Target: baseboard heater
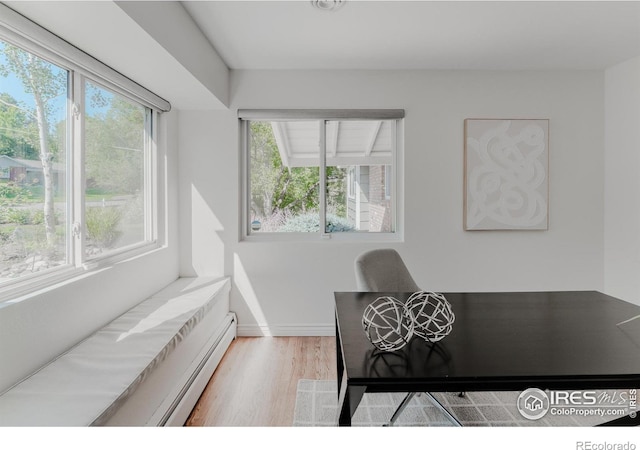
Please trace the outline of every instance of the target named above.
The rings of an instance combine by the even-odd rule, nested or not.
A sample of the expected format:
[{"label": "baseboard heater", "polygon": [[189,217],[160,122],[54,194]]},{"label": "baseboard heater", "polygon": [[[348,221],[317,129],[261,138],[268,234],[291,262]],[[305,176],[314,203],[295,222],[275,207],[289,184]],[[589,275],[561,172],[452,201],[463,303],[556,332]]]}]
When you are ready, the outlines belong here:
[{"label": "baseboard heater", "polygon": [[186,422],[189,416],[222,358],[226,350],[236,335],[237,322],[235,314],[231,313],[225,318],[224,326],[220,333],[212,339],[214,341],[209,347],[205,354],[195,368],[189,368],[187,372],[192,372],[188,379],[169,406],[158,422],[154,423],[155,415],[148,425],[167,426],[183,426]]}]

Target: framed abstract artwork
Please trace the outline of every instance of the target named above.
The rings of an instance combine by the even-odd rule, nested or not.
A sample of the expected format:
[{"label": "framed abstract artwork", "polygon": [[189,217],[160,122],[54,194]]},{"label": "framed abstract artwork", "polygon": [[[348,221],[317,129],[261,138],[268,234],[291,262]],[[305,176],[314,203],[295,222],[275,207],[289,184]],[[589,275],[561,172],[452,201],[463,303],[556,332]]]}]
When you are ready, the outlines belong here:
[{"label": "framed abstract artwork", "polygon": [[464,230],[548,230],[549,181],[549,119],[466,119],[464,123]]}]

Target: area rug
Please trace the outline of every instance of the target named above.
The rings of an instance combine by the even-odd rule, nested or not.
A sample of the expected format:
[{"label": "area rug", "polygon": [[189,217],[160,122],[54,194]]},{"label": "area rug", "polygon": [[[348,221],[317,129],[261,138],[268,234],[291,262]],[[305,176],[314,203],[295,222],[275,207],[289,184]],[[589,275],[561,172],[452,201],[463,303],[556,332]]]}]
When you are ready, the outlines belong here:
[{"label": "area rug", "polygon": [[[528,426],[540,426],[544,427],[559,426],[593,426],[611,419],[604,419],[600,417],[562,416],[554,416],[548,415],[538,420],[528,420],[521,416],[516,407],[517,398],[520,392],[470,392],[461,397],[456,393],[434,393],[435,398],[465,426],[505,426],[509,427]],[[335,426],[337,422],[337,384],[335,380],[307,380],[303,379],[298,382],[293,426],[307,427],[326,426]],[[402,393],[366,393],[352,419],[352,426],[383,426],[387,423],[406,394]],[[434,426],[441,427],[453,425],[430,401],[426,395],[420,395],[413,398],[396,422],[394,426]]]}]

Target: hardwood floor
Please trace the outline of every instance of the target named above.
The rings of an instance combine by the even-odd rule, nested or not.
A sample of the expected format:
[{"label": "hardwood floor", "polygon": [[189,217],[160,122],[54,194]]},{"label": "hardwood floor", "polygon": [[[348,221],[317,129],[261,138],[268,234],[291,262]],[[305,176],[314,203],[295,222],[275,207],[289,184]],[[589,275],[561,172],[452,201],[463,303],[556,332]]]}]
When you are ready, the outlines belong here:
[{"label": "hardwood floor", "polygon": [[336,379],[336,358],[335,337],[240,337],[233,341],[187,421],[186,426],[292,426],[297,384],[299,379]]}]

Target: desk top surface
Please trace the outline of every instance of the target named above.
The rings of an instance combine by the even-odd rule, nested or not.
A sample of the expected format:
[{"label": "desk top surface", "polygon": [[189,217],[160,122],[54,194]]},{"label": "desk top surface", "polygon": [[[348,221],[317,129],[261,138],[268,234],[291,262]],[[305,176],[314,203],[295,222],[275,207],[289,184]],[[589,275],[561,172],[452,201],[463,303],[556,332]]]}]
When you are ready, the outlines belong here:
[{"label": "desk top surface", "polygon": [[361,324],[362,315],[367,305],[382,295],[391,295],[404,303],[411,293],[385,293],[335,292],[336,320],[347,378],[350,383],[372,385],[378,384],[381,390],[388,390],[388,384],[432,383],[433,391],[444,386],[472,390],[505,390],[529,387],[586,389],[640,386],[640,337],[623,330],[617,324],[640,314],[640,307],[595,291],[565,291],[557,292],[443,293],[456,316],[451,333],[435,345],[415,336],[407,346],[395,352],[380,352],[368,341]]}]

